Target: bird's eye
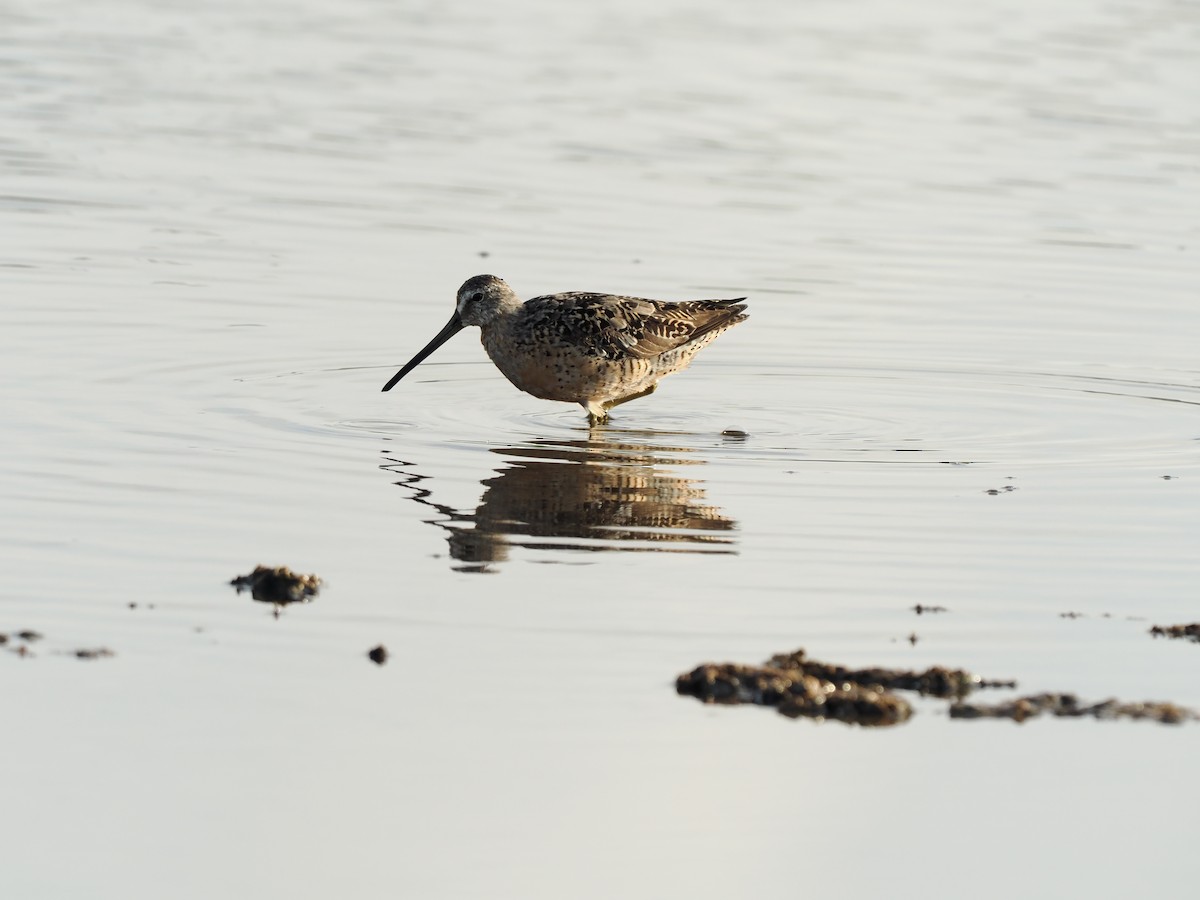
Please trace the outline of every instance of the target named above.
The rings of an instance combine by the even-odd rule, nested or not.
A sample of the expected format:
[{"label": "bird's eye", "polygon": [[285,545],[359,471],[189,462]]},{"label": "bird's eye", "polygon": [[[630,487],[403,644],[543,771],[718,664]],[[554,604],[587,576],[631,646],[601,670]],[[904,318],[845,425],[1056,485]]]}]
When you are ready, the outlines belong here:
[{"label": "bird's eye", "polygon": [[468,298],[472,302],[477,302],[481,301],[483,296],[482,292],[475,292]]}]

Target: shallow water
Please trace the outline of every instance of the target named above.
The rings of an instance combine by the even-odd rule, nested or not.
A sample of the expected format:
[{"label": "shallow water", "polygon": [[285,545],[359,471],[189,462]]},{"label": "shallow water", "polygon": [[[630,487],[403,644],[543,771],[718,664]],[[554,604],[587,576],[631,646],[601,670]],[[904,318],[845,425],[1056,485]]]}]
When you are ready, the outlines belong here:
[{"label": "shallow water", "polygon": [[[525,0],[502,11],[374,1],[185,5],[65,0],[0,11],[6,131],[0,139],[0,359],[6,367],[0,631],[40,630],[32,659],[1,653],[7,713],[3,893],[12,897],[171,896],[712,897],[809,890],[839,897],[1189,896],[1197,794],[1189,775],[1200,727],[1078,721],[956,722],[930,701],[905,725],[882,731],[783,719],[766,710],[709,708],[674,695],[673,677],[705,660],[756,663],[794,647],[848,665],[959,666],[1035,690],[1200,705],[1200,650],[1147,636],[1151,625],[1195,621],[1200,537],[1200,259],[1197,254],[1196,8],[1177,2],[830,4],[602,3],[576,9]],[[468,331],[385,395],[378,388],[445,322],[458,283],[489,270],[526,295],[587,288],[671,299],[748,295],[752,319],[704,350],[693,368],[589,431],[579,410],[518,394],[494,370]],[[224,584],[260,562],[322,574],[328,585],[317,601],[273,615]],[[102,645],[117,656],[81,662],[69,651]],[[380,642],[393,654],[381,669],[364,658]]]}]

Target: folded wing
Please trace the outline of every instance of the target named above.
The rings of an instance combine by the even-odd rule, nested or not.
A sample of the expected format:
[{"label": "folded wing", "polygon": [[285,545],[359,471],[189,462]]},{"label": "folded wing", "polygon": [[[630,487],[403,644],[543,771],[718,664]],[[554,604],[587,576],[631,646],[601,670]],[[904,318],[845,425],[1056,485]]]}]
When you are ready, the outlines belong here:
[{"label": "folded wing", "polygon": [[650,359],[710,334],[733,326],[746,319],[744,298],[688,301],[676,303],[585,292],[574,292],[533,298],[525,304],[525,313],[534,329],[546,328],[590,355],[613,360],[625,358]]}]

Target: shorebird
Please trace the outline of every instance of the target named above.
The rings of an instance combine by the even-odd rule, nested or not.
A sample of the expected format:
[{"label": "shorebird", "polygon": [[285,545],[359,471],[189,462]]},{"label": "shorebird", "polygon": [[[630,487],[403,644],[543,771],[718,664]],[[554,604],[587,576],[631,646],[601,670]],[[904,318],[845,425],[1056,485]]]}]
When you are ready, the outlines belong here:
[{"label": "shorebird", "polygon": [[577,403],[586,410],[590,424],[604,423],[611,408],[654,392],[660,379],[687,367],[697,352],[726,330],[746,320],[744,298],[672,302],[588,292],[570,292],[540,296],[523,303],[504,280],[492,275],[478,275],[467,280],[458,291],[455,311],[443,329],[382,387],[385,392],[465,326],[480,326],[482,343],[491,360],[515,387],[538,398]]}]

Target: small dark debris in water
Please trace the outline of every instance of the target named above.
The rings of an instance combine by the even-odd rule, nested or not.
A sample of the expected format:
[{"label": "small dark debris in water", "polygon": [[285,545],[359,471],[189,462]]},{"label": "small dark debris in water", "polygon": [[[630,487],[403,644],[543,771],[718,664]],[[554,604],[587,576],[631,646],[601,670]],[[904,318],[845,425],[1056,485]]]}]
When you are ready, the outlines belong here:
[{"label": "small dark debris in water", "polygon": [[1007,485],[998,489],[994,488],[985,490],[984,493],[992,496],[996,496],[1001,494],[1016,491],[1017,487],[1013,485]]},{"label": "small dark debris in water", "polygon": [[1059,614],[1061,618],[1074,619],[1085,617],[1085,613],[1074,611],[1067,611]]},{"label": "small dark debris in water", "polygon": [[[0,645],[7,645],[12,637],[19,639],[22,643],[10,648],[10,652],[22,657],[34,657],[30,644],[40,640],[44,637],[41,633],[31,630],[24,630],[11,635],[0,633]],[[71,651],[53,651],[65,655],[74,656],[81,659],[94,659],[116,655],[110,648],[82,648]]]},{"label": "small dark debris in water", "polygon": [[925,605],[918,603],[913,608],[917,615],[948,612],[944,606],[936,605]]},{"label": "small dark debris in water", "polygon": [[484,250],[479,252],[480,258],[487,258],[491,255],[489,251]]},{"label": "small dark debris in water", "polygon": [[1176,478],[1178,476],[1168,475],[1163,475],[1161,476],[1162,480],[1172,480]]},{"label": "small dark debris in water", "polygon": [[128,608],[131,609],[136,609],[139,605],[135,602],[129,602],[128,604]]},{"label": "small dark debris in water", "polygon": [[370,650],[367,655],[370,660],[378,665],[383,665],[387,661],[389,654],[385,646],[379,645]]},{"label": "small dark debris in water", "polygon": [[911,632],[907,639],[911,645],[915,646],[918,643],[919,639],[918,635],[914,632]]},{"label": "small dark debris in water", "polygon": [[1149,633],[1156,638],[1163,637],[1174,639],[1184,639],[1200,643],[1200,622],[1183,625],[1160,626],[1156,625],[1149,629]]},{"label": "small dark debris in water", "polygon": [[92,660],[102,658],[115,656],[115,652],[108,648],[101,647],[99,648],[88,648],[78,649],[74,651],[73,655],[79,659]]},{"label": "small dark debris in water", "polygon": [[230,583],[240,593],[249,589],[255,601],[275,604],[277,617],[279,607],[293,603],[307,602],[317,595],[322,584],[321,578],[313,574],[305,575],[293,572],[285,567],[272,568],[259,565],[250,574],[234,578]]},{"label": "small dark debris in water", "polygon": [[743,430],[735,429],[726,429],[721,432],[722,437],[729,441],[741,442],[747,440],[749,434]]},{"label": "small dark debris in water", "polygon": [[1091,704],[1083,703],[1073,694],[1044,693],[1020,698],[993,705],[957,703],[950,707],[950,717],[962,719],[1007,718],[1019,722],[1045,714],[1061,718],[1077,718],[1088,717],[1104,720],[1126,718],[1139,720],[1146,719],[1166,724],[1176,724],[1200,718],[1194,711],[1167,702],[1123,703],[1113,699]]}]

